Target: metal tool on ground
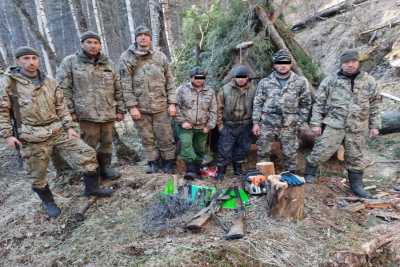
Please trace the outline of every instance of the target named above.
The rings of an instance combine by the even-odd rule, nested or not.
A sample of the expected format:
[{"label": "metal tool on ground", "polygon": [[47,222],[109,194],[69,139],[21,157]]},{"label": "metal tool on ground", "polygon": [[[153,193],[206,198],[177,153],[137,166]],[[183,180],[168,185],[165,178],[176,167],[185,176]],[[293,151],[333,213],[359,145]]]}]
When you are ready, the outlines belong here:
[{"label": "metal tool on ground", "polygon": [[[74,214],[73,215],[76,221],[82,221],[85,219],[85,215],[88,210],[89,210],[91,206],[97,202],[98,198],[97,196],[91,196],[83,206]],[[104,182],[103,181],[103,186],[108,187],[112,186],[112,185],[117,183],[117,181],[113,180],[109,180]]]},{"label": "metal tool on ground", "polygon": [[[12,128],[13,136],[19,140],[19,130],[21,127],[21,116],[19,102],[19,98],[15,83],[15,81],[14,81],[12,87],[11,85],[11,90],[12,94],[10,98],[12,107],[10,113],[12,124]],[[23,159],[21,153],[20,147],[17,143],[16,145],[16,149],[18,157],[18,164],[21,169],[23,166]]]},{"label": "metal tool on ground", "polygon": [[79,221],[83,221],[85,219],[85,215],[87,211],[97,200],[97,196],[91,196],[84,206],[78,210],[78,212],[74,215],[76,220]]},{"label": "metal tool on ground", "polygon": [[268,184],[266,183],[267,178],[266,176],[261,174],[257,171],[251,171],[253,172],[248,172],[244,177],[244,186],[246,191],[250,194],[254,195],[258,195],[265,194],[267,189]]},{"label": "metal tool on ground", "polygon": [[225,190],[221,189],[218,189],[216,193],[213,196],[209,205],[201,210],[196,214],[192,217],[186,225],[186,228],[194,232],[199,232],[202,228],[209,220],[214,214],[218,212],[221,206],[221,202],[224,200]]},{"label": "metal tool on ground", "polygon": [[239,187],[237,185],[235,188],[236,198],[239,207],[236,210],[237,215],[233,222],[233,223],[229,231],[225,236],[226,241],[227,240],[231,240],[243,238],[245,234],[245,216],[246,216],[245,212],[245,208],[240,195]]}]

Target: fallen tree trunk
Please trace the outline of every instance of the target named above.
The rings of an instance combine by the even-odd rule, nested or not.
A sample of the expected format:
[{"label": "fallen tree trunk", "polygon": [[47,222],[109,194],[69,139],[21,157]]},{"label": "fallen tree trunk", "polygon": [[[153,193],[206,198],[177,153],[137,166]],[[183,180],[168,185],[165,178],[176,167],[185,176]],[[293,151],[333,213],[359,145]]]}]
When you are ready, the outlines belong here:
[{"label": "fallen tree trunk", "polygon": [[298,64],[295,58],[286,44],[284,40],[280,35],[276,28],[275,27],[273,22],[269,19],[268,15],[265,10],[261,6],[257,5],[254,8],[256,14],[262,23],[265,28],[267,28],[272,42],[276,45],[278,49],[286,49],[291,54],[292,62],[292,67],[294,71],[300,75],[304,76],[304,75],[303,71],[299,68]]},{"label": "fallen tree trunk", "polygon": [[398,111],[388,111],[382,113],[382,126],[380,130],[381,135],[382,134],[386,134],[400,132],[400,112]]},{"label": "fallen tree trunk", "polygon": [[291,29],[293,32],[299,31],[305,28],[314,22],[319,21],[321,21],[345,12],[349,10],[356,5],[369,1],[370,0],[356,0],[351,4],[349,4],[348,1],[344,1],[338,4],[318,12],[314,15],[308,17],[302,21],[299,22],[293,25]]}]

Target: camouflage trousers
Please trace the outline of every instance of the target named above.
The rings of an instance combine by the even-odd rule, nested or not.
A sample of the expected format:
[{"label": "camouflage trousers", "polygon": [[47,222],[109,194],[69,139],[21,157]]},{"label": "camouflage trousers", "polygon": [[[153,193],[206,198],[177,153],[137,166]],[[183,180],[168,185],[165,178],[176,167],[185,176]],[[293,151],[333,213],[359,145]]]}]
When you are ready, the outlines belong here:
[{"label": "camouflage trousers", "polygon": [[69,139],[67,134],[63,129],[58,133],[52,135],[48,140],[38,143],[24,143],[22,150],[22,154],[26,164],[29,178],[33,180],[32,187],[42,189],[48,184],[47,177],[48,165],[54,151],[57,150],[57,152],[61,157],[64,160],[73,168],[81,172],[92,172],[97,170],[97,162],[95,152],[92,148],[79,139]]},{"label": "camouflage trousers", "polygon": [[313,149],[307,160],[309,164],[316,166],[321,163],[328,161],[339,148],[342,143],[345,149],[345,165],[347,169],[356,170],[363,170],[365,167],[364,161],[363,150],[365,147],[365,138],[363,132],[354,133],[347,131],[344,129],[336,129],[326,126],[323,133],[320,137],[316,139]]},{"label": "camouflage trousers", "polygon": [[[96,150],[97,154],[101,153],[108,154],[112,154],[113,128],[115,122],[106,122],[102,123],[85,121],[80,121],[79,124],[80,134],[83,141],[90,146]],[[57,176],[61,176],[65,175],[68,177],[74,177],[78,175],[61,156],[56,148],[52,157],[53,164],[57,172]]]},{"label": "camouflage trousers", "polygon": [[142,113],[141,120],[135,120],[136,126],[141,137],[144,150],[147,160],[152,161],[159,159],[160,153],[163,160],[170,160],[175,159],[175,151],[176,151],[173,133],[172,128],[171,119],[166,111],[158,113],[154,114]]},{"label": "camouflage trousers", "polygon": [[284,161],[283,163],[285,170],[296,170],[297,164],[297,151],[299,146],[296,127],[273,127],[266,124],[262,124],[261,129],[261,133],[257,141],[257,153],[258,161],[271,161],[271,153],[272,143],[275,141],[280,141],[282,148],[283,159]]},{"label": "camouflage trousers", "polygon": [[113,129],[114,122],[107,122],[101,123],[85,121],[81,121],[79,122],[81,137],[84,142],[93,148],[98,152],[96,153],[112,154]]}]

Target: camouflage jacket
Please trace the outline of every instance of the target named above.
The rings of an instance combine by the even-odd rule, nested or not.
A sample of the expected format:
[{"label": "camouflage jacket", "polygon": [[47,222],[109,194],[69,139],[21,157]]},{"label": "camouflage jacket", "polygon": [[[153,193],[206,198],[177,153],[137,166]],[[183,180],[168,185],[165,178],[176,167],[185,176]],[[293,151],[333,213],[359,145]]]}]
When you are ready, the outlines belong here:
[{"label": "camouflage jacket", "polygon": [[155,114],[167,110],[168,104],[176,104],[176,100],[174,79],[167,58],[162,52],[150,50],[150,52],[146,55],[140,55],[136,54],[134,45],[121,54],[119,65],[119,72],[121,76],[121,82],[124,94],[125,101],[128,108],[138,107],[141,112]]},{"label": "camouflage jacket", "polygon": [[52,135],[54,131],[59,130],[63,127],[66,130],[73,126],[72,119],[64,104],[64,100],[63,91],[56,86],[56,81],[46,77],[40,73],[40,85],[35,85],[27,78],[20,73],[18,67],[14,67],[7,70],[0,80],[0,137],[7,138],[12,136],[12,130],[10,113],[12,110],[12,103],[11,99],[15,93],[18,98],[21,120],[21,126],[19,129],[20,139],[30,142],[41,142],[46,140]]},{"label": "camouflage jacket", "polygon": [[211,129],[215,128],[217,119],[217,105],[216,98],[214,90],[206,86],[201,90],[199,91],[194,88],[190,82],[185,84],[184,84],[177,89],[177,114],[176,121],[180,124],[187,122],[192,124],[193,128],[197,129],[201,129],[205,127]]},{"label": "camouflage jacket", "polygon": [[235,82],[231,81],[224,86],[219,91],[217,95],[218,111],[217,122],[218,126],[222,126],[225,123],[230,123],[234,124],[236,123],[251,122],[252,118],[253,107],[253,103],[255,95],[256,90],[252,83],[249,82],[247,86],[243,89],[237,86]]},{"label": "camouflage jacket", "polygon": [[319,126],[325,124],[333,128],[341,129],[346,128],[353,132],[359,132],[369,128],[380,128],[381,121],[379,111],[379,105],[381,101],[378,91],[376,82],[374,78],[363,71],[355,78],[353,92],[351,89],[351,81],[352,80],[338,73],[325,78],[322,82],[317,92],[312,114],[311,122],[311,126]]},{"label": "camouflage jacket", "polygon": [[88,58],[81,50],[75,54],[66,57],[62,62],[57,72],[57,78],[59,85],[64,91],[67,106],[71,112],[76,114],[78,120],[82,120],[96,122],[105,122],[114,121],[116,117],[116,112],[124,113],[125,109],[119,77],[115,71],[112,63],[105,55],[101,54],[97,62],[93,63]]},{"label": "camouflage jacket", "polygon": [[258,85],[253,107],[253,123],[263,123],[275,127],[299,127],[307,123],[311,108],[312,99],[307,79],[292,72],[285,85],[282,89],[274,71],[268,77],[261,80]]}]

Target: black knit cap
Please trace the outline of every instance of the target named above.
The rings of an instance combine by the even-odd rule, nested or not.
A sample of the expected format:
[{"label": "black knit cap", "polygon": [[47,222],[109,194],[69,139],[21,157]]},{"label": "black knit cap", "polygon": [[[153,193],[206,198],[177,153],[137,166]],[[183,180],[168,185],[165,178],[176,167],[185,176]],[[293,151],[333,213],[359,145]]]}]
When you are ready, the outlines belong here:
[{"label": "black knit cap", "polygon": [[340,63],[342,64],[351,60],[359,60],[359,54],[357,50],[355,49],[347,49],[349,50],[345,50],[340,56]]},{"label": "black knit cap", "polygon": [[205,76],[207,75],[207,71],[202,68],[198,66],[197,66],[193,68],[192,68],[190,72],[190,77],[197,76]]},{"label": "black knit cap", "polygon": [[87,32],[82,33],[80,37],[80,39],[81,43],[85,41],[87,39],[92,38],[97,39],[100,43],[101,41],[101,40],[100,36],[96,33],[91,31],[87,31]]},{"label": "black knit cap", "polygon": [[245,65],[238,65],[233,68],[232,73],[233,77],[248,77],[250,76],[250,72],[249,68]]},{"label": "black knit cap", "polygon": [[34,48],[27,46],[24,46],[17,48],[15,52],[15,58],[18,58],[22,56],[29,55],[35,55],[39,57],[39,53]]}]

